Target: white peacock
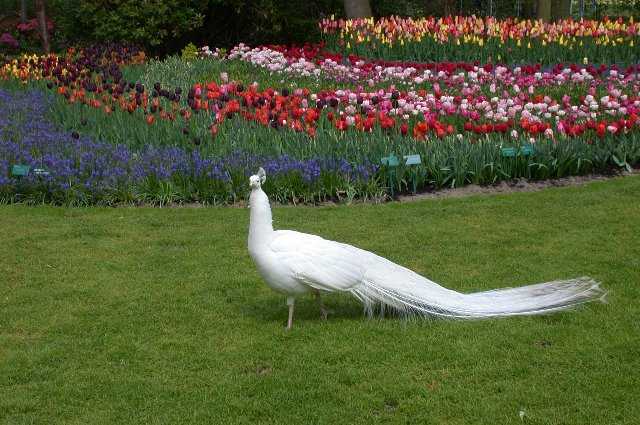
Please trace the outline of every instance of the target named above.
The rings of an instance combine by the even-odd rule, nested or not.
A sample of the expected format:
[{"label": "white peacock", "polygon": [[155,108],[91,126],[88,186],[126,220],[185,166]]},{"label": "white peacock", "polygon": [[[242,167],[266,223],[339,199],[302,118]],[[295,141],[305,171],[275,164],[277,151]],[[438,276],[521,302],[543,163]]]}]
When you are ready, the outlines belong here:
[{"label": "white peacock", "polygon": [[448,289],[408,269],[375,254],[350,245],[324,239],[318,236],[287,230],[274,231],[269,199],[261,187],[266,178],[265,170],[260,168],[257,174],[250,177],[249,182],[252,191],[250,197],[250,224],[248,242],[249,252],[261,276],[272,289],[285,295],[289,309],[287,329],[292,328],[295,298],[308,293],[316,294],[323,319],[327,314],[320,297],[321,292],[343,292],[350,293],[363,303],[366,311],[372,313],[376,306],[389,307],[403,313],[457,319],[476,319],[480,318],[543,314],[570,308],[578,304],[604,298],[604,293],[598,283],[589,277],[561,280],[513,288],[508,288],[465,294]]}]

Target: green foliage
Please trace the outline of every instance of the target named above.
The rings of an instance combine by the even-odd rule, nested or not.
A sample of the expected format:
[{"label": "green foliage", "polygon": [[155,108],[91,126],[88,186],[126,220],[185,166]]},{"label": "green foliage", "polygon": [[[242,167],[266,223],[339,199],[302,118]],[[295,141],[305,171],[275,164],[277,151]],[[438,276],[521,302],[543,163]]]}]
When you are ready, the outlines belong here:
[{"label": "green foliage", "polygon": [[317,25],[319,19],[330,14],[343,15],[343,2],[339,0],[319,0],[315,1],[299,0],[211,0],[206,15],[205,24],[196,36],[201,39],[203,43],[211,46],[230,47],[241,42],[252,45],[277,43],[284,44],[299,43],[318,40],[320,35]]},{"label": "green foliage", "polygon": [[192,61],[198,58],[198,49],[193,43],[189,43],[182,49],[181,53],[181,57],[183,61]]},{"label": "green foliage", "polygon": [[176,39],[203,25],[202,2],[194,0],[149,0],[145,1],[129,0],[115,0],[98,2],[91,0],[51,0],[51,6],[57,23],[68,37],[76,40],[99,41],[124,41],[137,43],[154,48],[170,40]]},{"label": "green foliage", "polygon": [[212,0],[208,1],[186,0],[151,0],[142,2],[135,0],[117,0],[97,2],[93,0],[51,0],[51,10],[58,27],[69,39],[77,41],[125,41],[143,44],[153,52],[167,53],[179,51],[188,39],[218,47],[230,47],[240,42],[251,44],[278,43],[299,43],[320,38],[317,23],[321,17],[331,14],[342,15],[342,0],[322,0],[311,2],[304,0],[285,1],[281,0]]},{"label": "green foliage", "polygon": [[518,1],[510,0],[496,0],[492,1],[472,0],[438,0],[434,1],[414,0],[397,0],[392,2],[383,0],[370,0],[373,12],[375,16],[388,16],[392,15],[417,17],[432,16],[459,15],[473,15],[480,16],[491,15],[499,17],[517,16],[524,17],[532,17],[535,13],[535,0],[522,0]]},{"label": "green foliage", "polygon": [[[637,17],[640,13],[640,0],[598,0],[594,8],[592,4],[585,4],[585,16],[601,17],[605,16],[616,17],[621,16],[626,17],[635,16]],[[574,4],[574,11],[579,13],[579,9],[575,4],[577,0]]]},{"label": "green foliage", "polygon": [[[461,15],[492,16],[503,18],[509,17],[536,18],[537,0],[445,0],[428,1],[420,0],[397,0],[393,1],[379,0],[370,0],[374,16],[388,16],[392,15],[418,17],[429,16]],[[586,18],[593,18],[597,19],[607,16],[612,17],[625,16],[623,17],[636,16],[640,13],[640,0],[584,0],[582,14]],[[579,0],[569,0],[559,1],[552,2],[552,19],[568,17],[570,9],[573,17],[579,19],[581,13]],[[571,2],[573,7],[568,8]]]}]

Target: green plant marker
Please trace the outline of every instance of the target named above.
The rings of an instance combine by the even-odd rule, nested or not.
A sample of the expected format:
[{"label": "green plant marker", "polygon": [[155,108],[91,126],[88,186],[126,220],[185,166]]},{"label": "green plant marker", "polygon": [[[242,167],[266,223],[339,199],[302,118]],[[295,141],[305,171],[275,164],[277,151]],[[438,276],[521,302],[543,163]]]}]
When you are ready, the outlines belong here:
[{"label": "green plant marker", "polygon": [[412,178],[413,194],[417,193],[417,165],[421,164],[421,158],[419,154],[410,155],[404,156],[405,164],[410,167],[411,171]]},{"label": "green plant marker", "polygon": [[392,154],[387,157],[382,157],[381,162],[383,165],[387,165],[389,167],[397,167],[399,164],[399,159],[393,154]]},{"label": "green plant marker", "polygon": [[413,154],[415,155],[410,155],[404,156],[405,162],[405,163],[407,166],[412,165],[417,165],[421,164],[421,158],[419,154]]},{"label": "green plant marker", "polygon": [[529,156],[533,154],[534,153],[534,149],[532,145],[523,145],[520,149],[520,153],[524,156]]},{"label": "green plant marker", "polygon": [[516,149],[512,147],[508,148],[502,148],[501,151],[501,155],[504,157],[515,157],[516,155]]},{"label": "green plant marker", "polygon": [[396,169],[399,164],[399,159],[394,154],[390,154],[388,157],[384,157],[381,159],[381,163],[386,166],[387,176],[389,183],[390,190],[392,199],[394,196],[394,185],[396,174]]},{"label": "green plant marker", "polygon": [[21,164],[15,164],[17,165],[13,165],[11,171],[11,175],[15,177],[24,177],[28,175],[30,168],[30,166]]}]

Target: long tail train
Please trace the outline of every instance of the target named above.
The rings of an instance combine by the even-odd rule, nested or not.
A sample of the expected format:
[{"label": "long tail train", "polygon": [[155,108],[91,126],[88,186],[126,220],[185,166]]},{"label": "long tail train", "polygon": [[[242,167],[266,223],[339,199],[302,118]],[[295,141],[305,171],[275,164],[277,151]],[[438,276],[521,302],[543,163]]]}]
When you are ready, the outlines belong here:
[{"label": "long tail train", "polygon": [[568,280],[561,280],[512,288],[506,288],[466,294],[447,289],[410,270],[389,262],[386,267],[371,271],[361,285],[351,291],[364,305],[367,312],[372,315],[377,305],[383,308],[390,307],[403,314],[433,316],[458,319],[479,319],[484,318],[543,314],[571,308],[583,303],[598,300],[604,301],[606,293],[594,279],[586,276]]}]

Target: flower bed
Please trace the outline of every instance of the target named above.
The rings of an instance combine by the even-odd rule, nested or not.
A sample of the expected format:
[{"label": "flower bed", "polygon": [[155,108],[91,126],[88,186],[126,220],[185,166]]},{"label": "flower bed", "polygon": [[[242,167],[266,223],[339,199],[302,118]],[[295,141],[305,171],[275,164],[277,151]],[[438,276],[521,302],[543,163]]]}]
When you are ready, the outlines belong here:
[{"label": "flower bed", "polygon": [[[482,65],[477,62],[433,62],[393,61],[364,58],[353,54],[345,55],[326,51],[323,44],[309,44],[297,47],[274,45],[251,48],[242,43],[231,50],[228,58],[241,60],[265,69],[273,73],[320,78],[346,83],[354,83],[373,86],[383,83],[390,83],[414,86],[436,82],[448,84],[452,82],[464,83],[469,78],[474,78],[478,73],[491,74],[496,70],[501,70],[497,75],[492,75],[507,84],[559,85],[600,78],[611,74],[629,76],[640,73],[640,65],[617,66],[619,65],[559,64],[544,67],[541,63],[510,66],[489,63]],[[535,75],[535,80],[521,80]]]},{"label": "flower bed", "polygon": [[[99,142],[75,132],[60,131],[45,116],[51,100],[39,91],[15,92],[0,90],[0,201],[49,202],[67,204],[111,204],[124,202],[162,204],[181,202],[227,203],[241,200],[249,193],[245,178],[259,165],[267,169],[275,198],[282,202],[300,201],[311,202],[334,197],[336,193],[353,192],[353,196],[366,196],[365,187],[377,168],[365,164],[354,168],[344,161],[321,159],[297,160],[286,155],[275,158],[259,157],[239,152],[220,158],[203,158],[198,150],[147,145],[135,151],[124,145]],[[41,169],[44,173],[31,172],[23,177],[11,175],[12,165],[27,165],[32,170]]]},{"label": "flower bed", "polygon": [[214,138],[218,133],[220,124],[234,116],[275,128],[283,127],[315,137],[319,127],[370,132],[377,128],[422,140],[450,135],[465,137],[469,134],[507,134],[513,139],[543,137],[550,139],[588,136],[601,138],[608,134],[624,134],[637,131],[640,100],[636,95],[640,86],[637,74],[619,71],[615,68],[559,67],[546,71],[498,66],[470,67],[469,71],[432,72],[427,68],[421,76],[412,78],[428,85],[429,89],[399,90],[392,85],[387,89],[369,90],[363,89],[325,90],[314,93],[305,88],[261,89],[257,83],[247,85],[236,81],[225,81],[229,76],[221,75],[222,82],[197,83],[184,94],[180,88],[169,90],[156,81],[153,88],[124,80],[118,71],[101,69],[96,78],[72,64],[70,73],[65,66],[49,65],[48,58],[44,63],[44,75],[50,80],[48,86],[64,96],[69,103],[81,103],[109,114],[116,110],[129,112],[141,111],[148,126],[157,121],[177,121],[187,126],[194,113],[203,113],[210,120],[208,127]]},{"label": "flower bed", "polygon": [[[418,189],[475,183],[486,184],[522,177],[537,179],[632,168],[640,162],[640,130],[637,67],[574,65],[545,67],[540,64],[521,66],[371,61],[354,56],[345,57],[326,51],[320,44],[294,48],[275,46],[252,49],[239,45],[225,58],[205,58],[190,62],[171,59],[171,67],[157,61],[142,66],[126,67],[145,58],[137,49],[114,46],[70,51],[65,56],[25,57],[0,67],[0,78],[34,85],[54,92],[50,116],[69,130],[32,146],[6,123],[3,132],[2,194],[6,200],[32,192],[56,202],[234,202],[246,195],[245,175],[267,162],[278,201],[314,201],[330,199],[379,197],[392,186],[399,191],[410,189],[415,178]],[[420,154],[423,162],[415,167],[398,166],[394,180],[389,180],[388,170],[377,165],[389,154],[402,155]],[[298,79],[274,88],[250,81],[256,67]],[[19,181],[10,176],[10,166],[22,162],[52,170],[48,177],[34,175]],[[202,78],[211,78],[208,69],[217,69],[218,79],[199,81],[175,76],[192,76],[194,68]],[[105,164],[83,163],[82,156],[98,151]],[[243,64],[247,72],[234,78],[221,69],[238,70],[237,64]],[[342,89],[323,86],[325,81],[344,82]],[[179,81],[177,88],[164,81]],[[314,82],[315,90],[302,85]],[[44,161],[51,156],[62,162]],[[85,140],[78,132],[94,137]]]},{"label": "flower bed", "polygon": [[441,18],[429,17],[416,19],[391,16],[378,19],[324,19],[318,24],[331,48],[349,53],[377,58],[402,60],[408,58],[420,61],[444,61],[477,60],[481,62],[503,61],[512,64],[539,62],[550,64],[566,62],[579,63],[585,58],[596,63],[638,63],[640,26],[632,20],[585,20],[575,21],[571,19],[548,23],[541,20],[497,19],[493,17],[458,16]]}]

